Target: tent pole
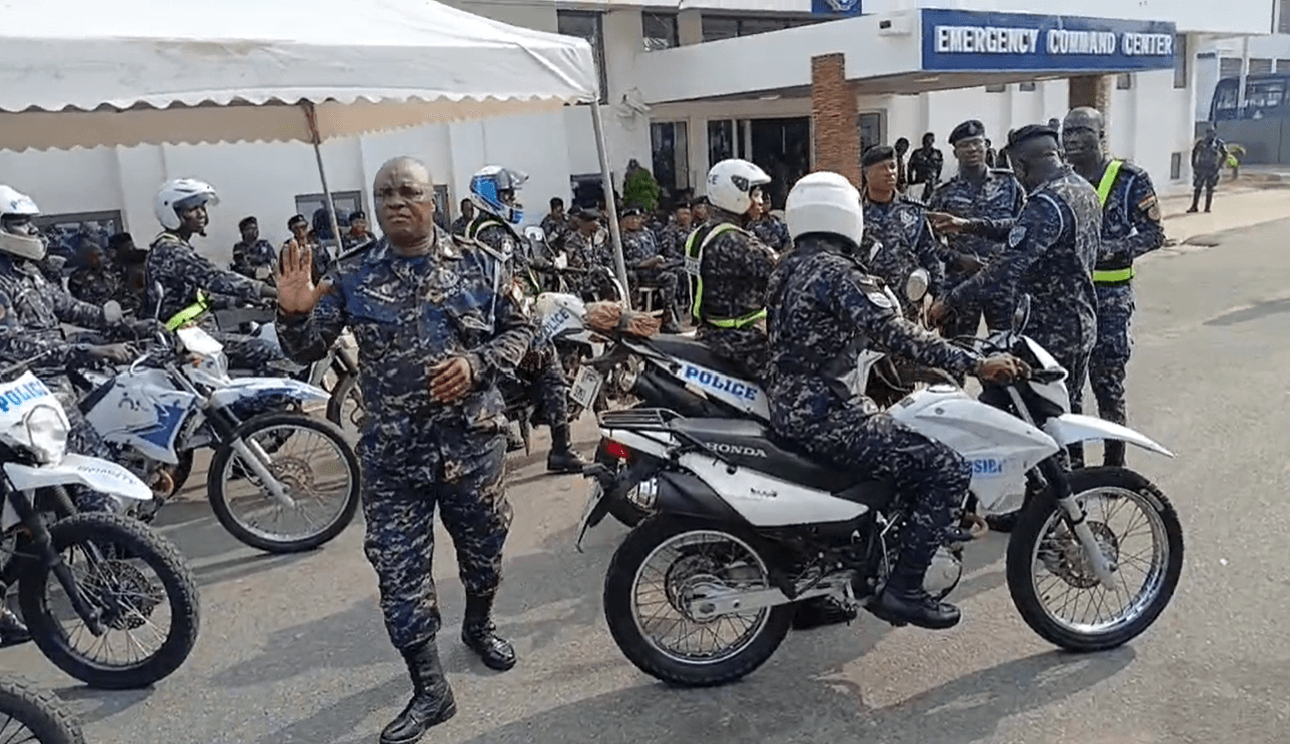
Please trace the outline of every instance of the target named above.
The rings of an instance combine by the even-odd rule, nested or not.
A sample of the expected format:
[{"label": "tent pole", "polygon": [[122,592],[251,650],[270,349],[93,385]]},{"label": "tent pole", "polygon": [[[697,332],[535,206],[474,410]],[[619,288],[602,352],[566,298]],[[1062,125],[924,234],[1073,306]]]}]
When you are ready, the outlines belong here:
[{"label": "tent pole", "polygon": [[339,226],[337,213],[327,180],[320,148],[321,139],[317,125],[316,110],[312,102],[306,101],[301,104],[304,109],[311,137],[311,141],[329,215],[331,225],[336,242],[336,258],[342,251],[343,241]]},{"label": "tent pole", "polygon": [[628,282],[621,237],[608,158],[606,140],[598,102],[593,100],[590,104],[592,121],[601,169],[602,185],[609,222],[610,233],[614,249],[615,266],[618,279],[627,295],[624,299],[627,306],[631,306],[631,290]]}]

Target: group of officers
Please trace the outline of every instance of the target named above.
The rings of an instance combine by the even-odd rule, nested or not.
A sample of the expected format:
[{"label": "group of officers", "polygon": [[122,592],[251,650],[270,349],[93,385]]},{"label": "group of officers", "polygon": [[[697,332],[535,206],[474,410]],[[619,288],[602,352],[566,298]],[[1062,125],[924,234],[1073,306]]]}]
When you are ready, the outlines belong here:
[{"label": "group of officers", "polygon": [[[765,388],[774,432],[826,462],[889,479],[913,506],[896,565],[872,610],[887,620],[931,628],[955,626],[960,612],[922,591],[923,575],[966,493],[972,472],[963,456],[892,419],[844,383],[859,350],[870,346],[956,374],[1004,382],[1022,373],[1024,363],[1007,355],[984,358],[945,338],[1007,323],[1022,294],[1032,297],[1029,334],[1066,367],[1073,411],[1089,371],[1103,418],[1124,422],[1124,368],[1129,356],[1135,258],[1163,244],[1160,209],[1148,175],[1137,166],[1109,157],[1102,114],[1085,108],[1072,110],[1059,128],[1036,124],[1014,131],[1007,145],[1013,171],[986,168],[984,129],[979,121],[963,122],[949,137],[960,170],[924,204],[897,193],[889,147],[865,151],[861,189],[834,172],[809,173],[792,187],[783,210],[788,246],[769,247],[751,228],[766,212],[767,173],[745,160],[714,164],[705,182],[708,217],[685,236],[682,260],[700,340]],[[215,191],[201,181],[172,180],[156,195],[156,213],[164,228],[147,256],[149,315],[164,319],[184,308],[197,290],[276,299],[279,342],[297,364],[318,360],[346,327],[359,344],[360,381],[367,409],[360,436],[367,557],[377,573],[382,612],[390,639],[407,664],[414,695],[380,737],[387,744],[410,744],[457,711],[436,650],[441,623],[431,568],[435,509],[454,541],[466,603],[460,638],[489,667],[503,672],[517,663],[513,646],[497,635],[492,614],[512,512],[504,490],[506,408],[497,384],[542,350],[516,281],[523,253],[520,173],[492,165],[473,177],[470,194],[483,213],[457,238],[435,225],[434,182],[425,164],[406,156],[386,162],[374,178],[373,203],[383,237],[352,247],[319,277],[308,246],[289,244],[270,284],[216,268],[194,250],[191,238],[204,232]],[[10,363],[39,350],[54,356],[48,375],[78,356],[126,362],[130,354],[121,346],[80,347],[56,340],[57,320],[104,327],[114,320],[44,283],[31,265],[43,253],[31,240],[35,205],[11,189],[0,198],[0,359]],[[919,313],[883,287],[901,288],[915,267],[928,269],[934,299],[925,316],[940,336],[914,321]],[[799,606],[799,628],[849,619],[851,610],[815,601]],[[1123,465],[1124,451],[1108,446],[1104,462]]]}]

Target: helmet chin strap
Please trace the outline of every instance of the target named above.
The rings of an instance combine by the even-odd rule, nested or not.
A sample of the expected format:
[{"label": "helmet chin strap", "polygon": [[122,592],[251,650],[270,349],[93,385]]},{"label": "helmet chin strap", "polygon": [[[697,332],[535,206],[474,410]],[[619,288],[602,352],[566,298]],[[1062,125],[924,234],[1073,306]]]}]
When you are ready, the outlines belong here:
[{"label": "helmet chin strap", "polygon": [[44,259],[46,255],[46,244],[41,238],[33,236],[22,236],[0,230],[0,251],[34,261],[39,261]]}]

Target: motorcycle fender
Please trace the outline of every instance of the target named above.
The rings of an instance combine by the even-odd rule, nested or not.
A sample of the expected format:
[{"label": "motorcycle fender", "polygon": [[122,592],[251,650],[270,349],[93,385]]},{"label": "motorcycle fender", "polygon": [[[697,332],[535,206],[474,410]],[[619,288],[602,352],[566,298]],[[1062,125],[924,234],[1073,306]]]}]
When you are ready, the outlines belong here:
[{"label": "motorcycle fender", "polygon": [[15,489],[23,491],[59,485],[81,485],[102,493],[142,501],[150,501],[153,497],[152,491],[145,483],[124,467],[101,459],[69,453],[59,464],[31,466],[10,462],[3,465],[6,474]]},{"label": "motorcycle fender", "polygon": [[331,398],[325,390],[301,381],[288,378],[236,378],[228,385],[213,392],[210,397],[212,403],[219,407],[226,407],[246,398],[252,398],[264,395],[280,395],[301,403],[325,403]]},{"label": "motorcycle fender", "polygon": [[673,471],[664,471],[657,476],[658,488],[655,504],[657,512],[717,520],[726,523],[746,523],[745,519],[739,514],[709,486],[699,478],[691,474]]},{"label": "motorcycle fender", "polygon": [[1128,442],[1147,450],[1172,458],[1174,454],[1151,439],[1133,430],[1121,425],[1094,417],[1076,414],[1064,414],[1044,422],[1043,430],[1060,445],[1065,446],[1074,443],[1092,440],[1116,440]]}]

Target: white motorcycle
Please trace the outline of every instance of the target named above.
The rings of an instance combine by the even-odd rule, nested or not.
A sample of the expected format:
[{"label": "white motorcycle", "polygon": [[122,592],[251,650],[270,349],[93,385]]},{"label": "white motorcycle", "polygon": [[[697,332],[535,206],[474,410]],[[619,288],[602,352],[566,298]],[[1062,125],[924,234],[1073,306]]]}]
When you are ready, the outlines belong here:
[{"label": "white motorcycle", "polygon": [[[616,474],[600,469],[583,517],[583,529],[606,495],[648,483],[654,515],[634,528],[615,552],[605,580],[604,613],[615,643],[638,668],[666,682],[684,685],[720,685],[750,674],[771,656],[790,628],[794,602],[825,595],[852,604],[878,595],[889,573],[910,505],[887,483],[819,464],[777,440],[755,420],[688,419],[661,409],[603,413],[600,420],[603,435],[628,455],[629,466]],[[1183,532],[1177,515],[1167,498],[1144,476],[1125,468],[1090,468],[1067,473],[1055,456],[1067,445],[1090,440],[1120,440],[1171,457],[1165,447],[1126,427],[1069,412],[1066,373],[1046,350],[1023,334],[1027,302],[1009,330],[975,341],[982,352],[1010,352],[1032,366],[1030,377],[1004,385],[986,384],[979,402],[954,385],[935,385],[912,393],[889,411],[894,418],[960,452],[972,465],[970,492],[987,512],[1032,495],[1010,536],[1005,567],[1013,603],[1030,627],[1049,642],[1073,651],[1095,651],[1119,646],[1148,629],[1171,599],[1183,568]],[[956,587],[961,576],[962,531],[954,531],[938,551],[923,584],[932,595],[942,599]],[[1148,547],[1137,551],[1130,542],[1146,534]]]},{"label": "white motorcycle", "polygon": [[[61,670],[91,686],[106,689],[144,688],[171,674],[185,661],[195,644],[199,623],[198,593],[187,564],[175,546],[132,518],[108,513],[77,513],[50,523],[45,515],[67,512],[69,505],[43,502],[48,498],[66,499],[65,486],[81,486],[125,500],[146,503],[153,498],[148,486],[125,468],[110,462],[66,452],[69,424],[64,408],[44,384],[29,372],[0,386],[0,457],[4,502],[0,525],[0,572],[7,587],[17,584],[20,609],[36,646]],[[121,660],[110,658],[114,649],[125,649]]]},{"label": "white motorcycle", "polygon": [[[172,472],[192,463],[192,452],[205,446],[215,449],[208,469],[207,495],[218,521],[241,542],[266,552],[283,553],[311,550],[337,537],[352,521],[360,500],[359,462],[338,426],[313,416],[284,410],[294,405],[324,404],[330,399],[326,391],[290,378],[230,378],[222,344],[194,325],[176,330],[177,348],[163,335],[163,343],[114,376],[83,373],[94,389],[80,404],[88,421],[134,471],[147,474],[159,495],[174,491]],[[249,494],[236,500],[231,491],[244,485]],[[150,520],[156,508],[142,515]],[[285,524],[296,517],[301,524]]]}]

